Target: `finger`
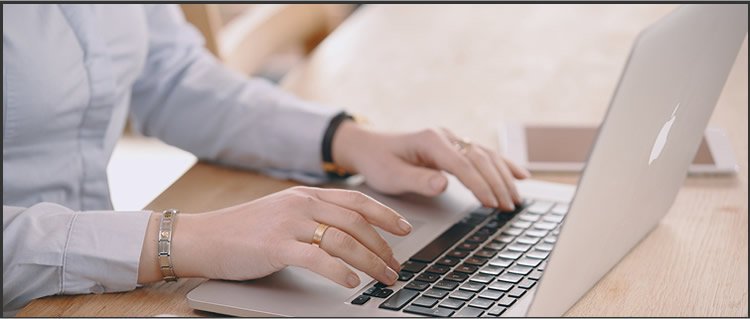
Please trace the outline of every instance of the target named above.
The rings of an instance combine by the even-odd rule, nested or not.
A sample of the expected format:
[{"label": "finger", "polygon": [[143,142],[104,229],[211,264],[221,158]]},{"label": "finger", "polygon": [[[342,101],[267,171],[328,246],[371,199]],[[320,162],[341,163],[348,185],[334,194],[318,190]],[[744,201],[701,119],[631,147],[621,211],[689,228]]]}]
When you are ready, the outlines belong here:
[{"label": "finger", "polygon": [[391,180],[392,189],[388,192],[396,194],[411,192],[427,196],[437,196],[446,190],[448,179],[438,170],[420,166],[415,166],[409,163],[402,161],[398,161],[391,165],[391,172],[393,176]]},{"label": "finger", "polygon": [[490,186],[494,194],[499,201],[502,209],[513,211],[515,209],[510,192],[504,179],[494,162],[487,153],[478,147],[472,147],[465,152],[465,155],[469,158],[485,180]]},{"label": "finger", "polygon": [[335,227],[329,227],[321,240],[320,247],[333,256],[338,257],[354,267],[366,273],[375,279],[388,285],[394,284],[398,278],[398,274],[394,270],[387,266],[383,260],[369,250],[353,237]]},{"label": "finger", "polygon": [[368,222],[394,234],[403,235],[410,233],[413,227],[408,221],[395,211],[366,195],[356,191],[337,189],[306,188],[309,192],[323,201],[349,209],[360,213]]},{"label": "finger", "polygon": [[332,204],[322,201],[315,202],[320,207],[313,208],[313,217],[317,222],[329,225],[341,230],[353,237],[381,259],[385,261],[392,268],[397,271],[400,271],[400,263],[394,258],[392,249],[385,240],[360,213]]},{"label": "finger", "polygon": [[483,151],[487,153],[491,160],[502,177],[505,184],[506,185],[512,199],[515,204],[522,204],[521,196],[520,195],[515,184],[515,179],[503,157],[485,147],[481,147]]},{"label": "finger", "polygon": [[496,154],[495,155],[500,158],[501,158],[504,163],[510,168],[510,170],[515,178],[520,179],[525,179],[530,177],[531,175],[529,171],[521,167],[517,164],[511,160],[503,156]]},{"label": "finger", "polygon": [[498,202],[490,187],[467,157],[460,153],[451,143],[446,136],[433,133],[427,133],[424,135],[417,135],[414,144],[420,157],[425,158],[436,164],[437,168],[445,170],[456,176],[479,200],[485,207],[498,207]]},{"label": "finger", "polygon": [[287,265],[305,268],[311,271],[319,274],[345,287],[354,288],[360,284],[360,279],[354,272],[341,262],[327,253],[327,252],[320,248],[312,245],[296,241],[291,241],[283,250],[279,252],[281,261]]}]

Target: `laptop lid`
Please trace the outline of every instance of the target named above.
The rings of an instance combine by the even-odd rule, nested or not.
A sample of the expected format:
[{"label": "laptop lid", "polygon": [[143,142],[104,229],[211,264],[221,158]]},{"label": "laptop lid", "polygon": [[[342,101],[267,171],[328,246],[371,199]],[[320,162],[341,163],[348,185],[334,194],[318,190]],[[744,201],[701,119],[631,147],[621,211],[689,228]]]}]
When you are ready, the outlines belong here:
[{"label": "laptop lid", "polygon": [[698,148],[704,131],[747,31],[747,4],[707,4],[703,5],[683,5],[641,33],[633,48],[580,180],[567,217],[527,315],[536,317],[562,315],[654,228],[670,208],[685,177],[688,167]]}]

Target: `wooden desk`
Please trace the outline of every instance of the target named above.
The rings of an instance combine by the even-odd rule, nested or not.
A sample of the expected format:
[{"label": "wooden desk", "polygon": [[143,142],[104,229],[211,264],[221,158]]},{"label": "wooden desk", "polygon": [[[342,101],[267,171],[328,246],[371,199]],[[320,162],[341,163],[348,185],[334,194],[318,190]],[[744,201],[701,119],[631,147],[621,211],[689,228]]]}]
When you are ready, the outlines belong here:
[{"label": "wooden desk", "polygon": [[[449,5],[442,6],[370,5],[360,10],[317,49],[308,64],[292,73],[283,86],[307,99],[344,107],[369,118],[377,128],[401,130],[441,125],[453,128],[457,133],[496,148],[495,127],[503,120],[543,123],[600,123],[633,41],[638,32],[676,6],[670,5]],[[748,140],[748,59],[746,39],[710,123],[726,129],[740,165],[740,173],[734,177],[689,177],[662,223],[566,314],[570,316],[748,316],[748,231],[747,160]],[[31,303],[19,314],[25,316],[151,316],[167,312],[184,316],[207,315],[188,308],[184,295],[202,280],[192,279],[173,284],[158,283],[126,293],[116,294],[48,297]],[[295,184],[199,163],[147,208],[157,210],[175,206],[192,213],[253,199]],[[536,174],[537,179],[575,184],[576,174]]]}]

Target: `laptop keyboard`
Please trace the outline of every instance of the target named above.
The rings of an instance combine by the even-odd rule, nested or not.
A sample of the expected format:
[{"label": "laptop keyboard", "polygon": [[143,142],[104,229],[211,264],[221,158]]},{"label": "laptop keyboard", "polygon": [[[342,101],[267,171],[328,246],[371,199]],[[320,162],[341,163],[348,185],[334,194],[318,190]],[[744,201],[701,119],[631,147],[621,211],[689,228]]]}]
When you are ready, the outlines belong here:
[{"label": "laptop keyboard", "polygon": [[402,265],[398,280],[406,283],[403,288],[395,291],[378,281],[350,302],[354,305],[361,305],[370,302],[379,302],[379,308],[421,315],[444,317],[458,317],[499,316],[511,307],[533,287],[542,275],[548,257],[556,241],[560,226],[568,209],[567,205],[544,201],[527,201],[511,213],[480,207],[455,224],[414,255]]}]

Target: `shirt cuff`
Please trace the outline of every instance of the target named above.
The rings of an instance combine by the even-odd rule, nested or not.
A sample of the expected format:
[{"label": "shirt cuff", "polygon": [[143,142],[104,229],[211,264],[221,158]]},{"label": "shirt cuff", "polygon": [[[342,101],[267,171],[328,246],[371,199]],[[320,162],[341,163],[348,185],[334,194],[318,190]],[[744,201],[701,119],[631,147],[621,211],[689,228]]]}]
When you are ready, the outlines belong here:
[{"label": "shirt cuff", "polygon": [[137,282],[139,261],[146,229],[152,212],[148,211],[120,212],[106,211],[87,211],[77,213],[72,221],[63,259],[62,288],[62,294],[78,294],[128,291],[135,289]]}]

